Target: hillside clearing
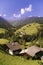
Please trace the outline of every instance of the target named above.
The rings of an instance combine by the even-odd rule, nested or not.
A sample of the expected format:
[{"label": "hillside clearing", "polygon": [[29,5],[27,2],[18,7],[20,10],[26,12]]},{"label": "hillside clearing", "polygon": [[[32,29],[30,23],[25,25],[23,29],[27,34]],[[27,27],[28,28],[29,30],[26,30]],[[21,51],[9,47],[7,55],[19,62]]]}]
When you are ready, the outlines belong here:
[{"label": "hillside clearing", "polygon": [[30,35],[34,34],[38,32],[38,27],[40,27],[40,24],[36,23],[31,23],[29,24],[28,24],[22,27],[16,31],[16,33],[19,32],[25,32],[25,33]]}]

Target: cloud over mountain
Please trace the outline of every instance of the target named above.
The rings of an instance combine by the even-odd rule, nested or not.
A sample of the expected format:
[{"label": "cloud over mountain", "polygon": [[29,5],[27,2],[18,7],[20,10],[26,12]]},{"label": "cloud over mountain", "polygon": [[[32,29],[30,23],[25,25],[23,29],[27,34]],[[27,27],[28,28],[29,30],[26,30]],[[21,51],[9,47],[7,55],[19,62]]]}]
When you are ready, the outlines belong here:
[{"label": "cloud over mountain", "polygon": [[13,16],[18,18],[21,17],[21,14],[16,15],[18,14],[13,14]]},{"label": "cloud over mountain", "polygon": [[30,4],[29,7],[21,8],[21,14],[24,14],[26,12],[31,12],[32,10],[32,4]]},{"label": "cloud over mountain", "polygon": [[25,13],[26,12],[31,12],[32,10],[32,4],[30,4],[29,7],[21,8],[20,13],[19,14],[15,14],[14,12],[13,17],[20,18],[22,14],[23,16]]}]

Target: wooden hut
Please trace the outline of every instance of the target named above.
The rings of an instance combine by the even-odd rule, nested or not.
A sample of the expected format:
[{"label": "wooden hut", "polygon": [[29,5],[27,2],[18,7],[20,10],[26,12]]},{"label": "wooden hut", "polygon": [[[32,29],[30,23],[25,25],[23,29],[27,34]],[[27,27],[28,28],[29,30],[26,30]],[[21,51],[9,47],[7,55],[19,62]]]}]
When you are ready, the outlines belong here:
[{"label": "wooden hut", "polygon": [[[43,50],[41,50],[41,48],[34,45],[35,46],[32,46],[26,49],[21,51],[20,53],[22,56],[26,56],[28,58],[40,58],[42,55],[43,57]],[[40,55],[41,53],[41,56]]]},{"label": "wooden hut", "polygon": [[19,43],[17,42],[13,42],[15,43],[9,43],[4,45],[5,50],[10,54],[12,55],[17,54],[15,55],[19,54],[20,50],[21,52],[21,47]]}]

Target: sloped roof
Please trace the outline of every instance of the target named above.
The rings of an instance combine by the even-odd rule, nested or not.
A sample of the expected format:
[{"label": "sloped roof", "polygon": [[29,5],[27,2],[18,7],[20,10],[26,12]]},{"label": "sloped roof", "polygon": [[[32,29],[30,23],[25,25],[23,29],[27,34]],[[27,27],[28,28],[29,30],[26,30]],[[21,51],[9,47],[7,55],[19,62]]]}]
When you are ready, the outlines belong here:
[{"label": "sloped roof", "polygon": [[35,56],[36,53],[40,51],[40,48],[36,46],[31,46],[33,47],[30,47],[24,51],[29,55],[33,57],[34,56]]},{"label": "sloped roof", "polygon": [[32,46],[28,48],[27,49],[20,52],[20,54],[25,53],[33,57],[35,56],[35,54],[43,50],[41,48],[34,45],[35,46]]},{"label": "sloped roof", "polygon": [[11,50],[14,51],[20,49],[21,49],[21,47],[19,43],[17,42],[13,42],[15,43],[9,43],[5,45]]}]

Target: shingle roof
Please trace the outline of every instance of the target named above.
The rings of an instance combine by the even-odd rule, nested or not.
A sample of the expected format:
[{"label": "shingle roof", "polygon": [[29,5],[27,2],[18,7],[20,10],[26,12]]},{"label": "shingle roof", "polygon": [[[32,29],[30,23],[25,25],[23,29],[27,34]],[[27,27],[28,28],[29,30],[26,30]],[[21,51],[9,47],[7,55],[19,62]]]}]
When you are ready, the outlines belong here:
[{"label": "shingle roof", "polygon": [[21,47],[19,43],[17,42],[13,43],[10,43],[6,44],[9,49],[13,51],[20,49],[21,49]]},{"label": "shingle roof", "polygon": [[33,57],[35,56],[35,54],[41,51],[42,51],[43,47],[41,50],[41,48],[34,45],[35,46],[32,46],[20,52],[20,54],[25,53]]},{"label": "shingle roof", "polygon": [[33,57],[34,56],[35,56],[36,53],[40,51],[40,48],[36,46],[31,46],[33,47],[30,47],[24,51],[29,55]]}]

